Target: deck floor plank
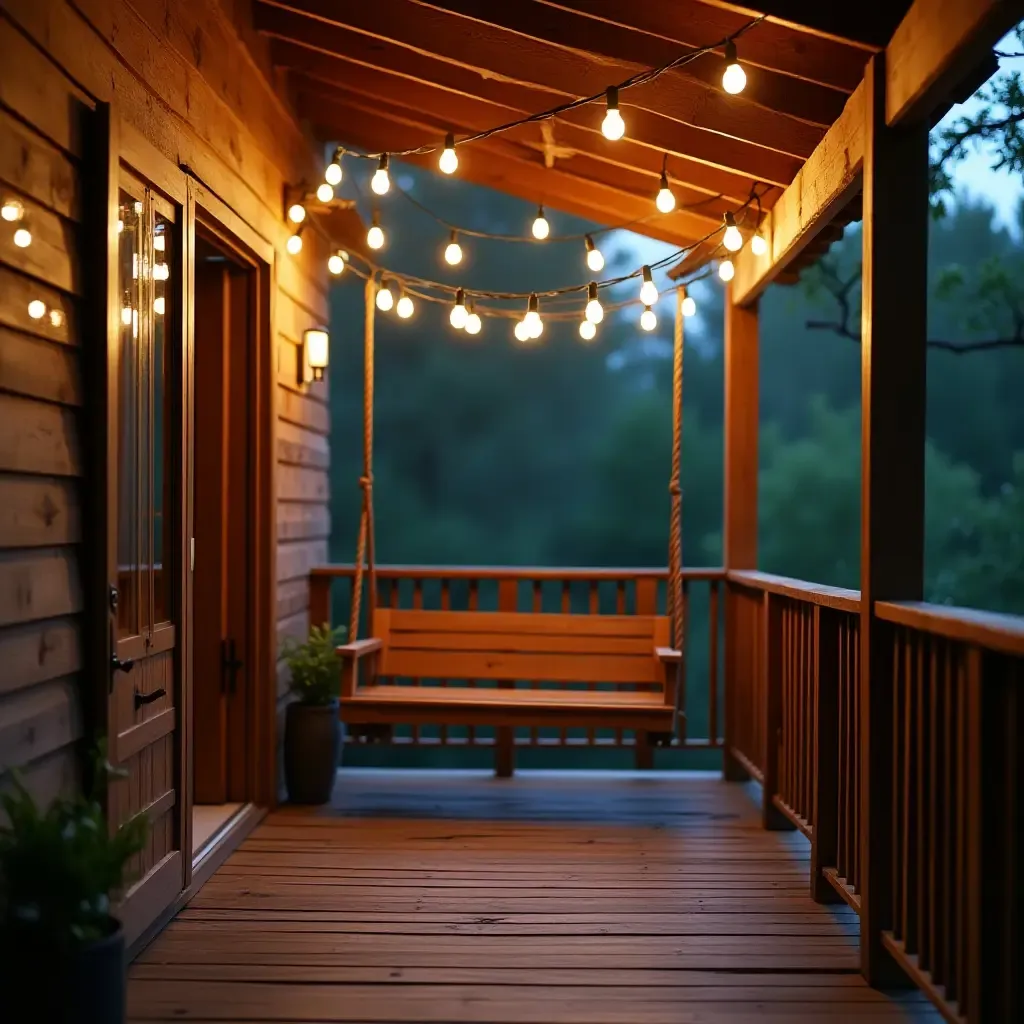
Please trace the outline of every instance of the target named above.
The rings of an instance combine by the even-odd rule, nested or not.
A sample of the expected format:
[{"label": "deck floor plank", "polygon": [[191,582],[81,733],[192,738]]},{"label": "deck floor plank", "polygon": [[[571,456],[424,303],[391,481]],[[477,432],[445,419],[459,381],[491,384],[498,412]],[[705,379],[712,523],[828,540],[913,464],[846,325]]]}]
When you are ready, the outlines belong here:
[{"label": "deck floor plank", "polygon": [[132,1021],[424,1024],[771,1024],[845,1021],[932,1022],[939,1019],[920,993],[886,995],[867,988],[857,973],[857,918],[847,906],[819,907],[807,897],[807,843],[797,834],[763,832],[753,792],[712,778],[687,776],[525,773],[510,781],[476,774],[343,772],[331,807],[314,810],[286,808],[272,814],[131,968],[128,1011]]}]

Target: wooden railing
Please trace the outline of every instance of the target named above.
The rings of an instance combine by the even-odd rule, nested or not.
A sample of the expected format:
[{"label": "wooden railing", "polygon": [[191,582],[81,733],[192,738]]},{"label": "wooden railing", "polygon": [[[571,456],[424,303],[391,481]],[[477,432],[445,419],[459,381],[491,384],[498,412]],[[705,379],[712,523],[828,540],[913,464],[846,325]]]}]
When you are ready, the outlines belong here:
[{"label": "wooden railing", "polygon": [[1024,812],[1024,619],[921,604],[877,603],[874,642],[881,644],[892,673],[872,681],[873,692],[891,692],[893,707],[891,801],[864,799],[859,594],[754,572],[729,572],[726,584],[726,775],[735,779],[750,775],[762,782],[763,815],[766,828],[799,828],[812,841],[811,892],[822,903],[842,898],[860,912],[864,823],[873,806],[892,806],[892,845],[871,845],[870,856],[891,861],[892,892],[881,940],[906,973],[932,998],[949,1020],[976,1023],[1021,1019],[1020,973],[1024,888],[1019,880]]},{"label": "wooden railing", "polygon": [[[385,565],[377,568],[377,600],[380,606],[399,608],[542,611],[587,614],[665,614],[667,569],[570,569],[499,567],[430,567]],[[682,581],[687,623],[682,683],[685,689],[689,662],[691,678],[699,644],[701,676],[691,680],[685,731],[681,731],[675,745],[691,748],[719,748],[722,743],[720,704],[720,586],[725,574],[719,569],[685,569]],[[310,622],[346,624],[349,612],[354,574],[352,565],[331,565],[314,568],[310,574]],[[516,747],[634,746],[632,730],[591,730],[530,728],[514,730]],[[442,723],[435,727],[409,725],[385,737],[391,742],[408,745],[487,746],[496,743],[495,729],[446,726]],[[362,623],[359,634],[366,635],[367,623]],[[380,736],[353,737],[356,742]],[[699,602],[699,617],[690,614]]]}]

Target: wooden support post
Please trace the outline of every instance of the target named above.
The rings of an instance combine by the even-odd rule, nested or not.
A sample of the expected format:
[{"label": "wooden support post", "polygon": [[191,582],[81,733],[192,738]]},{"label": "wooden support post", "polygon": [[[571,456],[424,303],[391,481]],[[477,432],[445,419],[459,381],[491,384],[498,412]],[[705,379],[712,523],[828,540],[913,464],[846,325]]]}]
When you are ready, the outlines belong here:
[{"label": "wooden support post", "polygon": [[762,822],[765,829],[784,831],[793,829],[795,825],[775,806],[774,799],[778,791],[779,777],[779,749],[782,738],[781,692],[782,672],[782,619],[780,599],[765,591],[762,608],[763,620],[762,639],[764,651],[761,661],[761,670],[765,676],[762,691],[766,695],[765,706],[762,712],[765,716],[765,758],[762,791]]},{"label": "wooden support post", "polygon": [[[723,564],[727,570],[757,569],[757,530],[759,369],[758,316],[756,304],[744,308],[733,305],[731,285],[727,290],[725,306],[725,367]],[[725,714],[723,753],[723,776],[728,781],[746,781],[750,776],[733,755],[733,731],[735,727],[737,682],[733,647],[736,641],[736,622],[730,590],[726,588]]]},{"label": "wooden support post", "polygon": [[838,724],[839,650],[839,612],[815,605],[814,614],[815,660],[814,665],[815,722],[814,727],[812,820],[813,824],[810,870],[810,896],[818,903],[834,903],[842,900],[823,872],[826,867],[836,867],[838,858],[838,754],[839,732]]},{"label": "wooden support post", "polygon": [[[511,778],[515,768],[515,733],[512,726],[498,726],[495,730],[495,775],[499,778]],[[515,578],[499,580],[498,604],[499,612],[518,612],[518,593],[519,581]],[[498,687],[504,689],[514,688],[516,682],[508,680],[498,681]]]},{"label": "wooden support post", "polygon": [[883,945],[882,935],[893,923],[893,741],[892,650],[885,645],[889,633],[873,614],[876,601],[921,600],[923,587],[928,201],[928,136],[926,123],[886,127],[885,55],[876,55],[866,67],[862,311],[861,705],[861,766],[860,847],[861,883],[861,963],[863,976],[875,987],[902,983],[903,976]]}]

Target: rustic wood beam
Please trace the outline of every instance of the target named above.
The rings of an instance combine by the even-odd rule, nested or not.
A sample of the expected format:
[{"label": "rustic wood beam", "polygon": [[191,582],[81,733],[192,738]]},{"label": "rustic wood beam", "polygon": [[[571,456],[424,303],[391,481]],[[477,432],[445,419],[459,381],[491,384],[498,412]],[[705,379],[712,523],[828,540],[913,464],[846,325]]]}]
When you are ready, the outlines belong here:
[{"label": "rustic wood beam", "polygon": [[[528,151],[505,141],[490,140],[472,148],[460,162],[459,174],[464,180],[503,191],[531,202],[542,200],[552,207],[606,226],[648,216],[651,208],[650,198],[627,194],[619,189],[554,169],[547,169],[539,159],[530,159]],[[320,132],[368,151],[379,151],[383,144],[404,149],[422,139],[423,127],[432,127],[418,115],[397,111],[380,103],[368,103],[359,97],[298,92],[301,114]],[[704,221],[696,225],[683,213],[678,212],[634,225],[630,230],[680,247],[689,246],[704,233]],[[412,164],[433,170],[437,167],[435,154],[402,157]]]},{"label": "rustic wood beam", "polygon": [[[377,41],[388,41],[474,69],[483,75],[498,76],[559,91],[572,96],[599,94],[608,86],[635,73],[641,65],[592,56],[579,49],[539,42],[516,33],[407,0],[377,0],[369,4],[348,4],[342,9],[332,0],[259,0],[255,12],[256,27],[263,29],[264,12],[275,6],[304,14],[320,23],[347,26]],[[657,81],[631,90],[621,99],[624,112],[635,106],[661,114],[716,135],[742,140],[791,157],[806,158],[823,135],[823,127],[766,110],[693,81],[676,76],[664,76]]]},{"label": "rustic wood beam", "polygon": [[768,252],[763,256],[755,256],[747,245],[734,259],[736,273],[733,285],[734,301],[741,305],[750,304],[795,259],[856,193],[859,186],[864,146],[864,89],[862,85],[852,94],[842,114],[810,157],[793,182],[777,200],[764,222],[762,231],[768,243]]},{"label": "rustic wood beam", "polygon": [[[414,2],[459,15],[473,23],[472,32],[481,24],[512,31],[541,45],[551,44],[595,54],[601,58],[640,68],[665,65],[693,47],[698,49],[724,38],[724,34],[695,36],[687,45],[654,33],[638,31],[633,19],[624,18],[614,21],[591,15],[588,4],[571,7],[549,3],[496,3],[492,0],[416,0]],[[661,84],[678,82],[704,85],[705,102],[732,108],[751,105],[826,127],[837,117],[843,106],[843,93],[811,82],[796,82],[765,67],[751,73],[742,97],[729,97],[722,89],[723,56],[721,52],[698,55],[683,68],[664,74]],[[756,27],[749,36],[756,36]]]},{"label": "rustic wood beam", "polygon": [[958,87],[987,56],[991,60],[991,48],[1003,35],[1024,18],[1024,4],[1018,0],[916,0],[896,29],[886,52],[886,120],[891,125],[917,119],[926,121],[930,127],[952,103],[961,100]]},{"label": "rustic wood beam", "polygon": [[892,631],[874,615],[876,602],[922,600],[924,559],[924,472],[926,403],[927,261],[929,194],[928,127],[922,120],[893,127],[886,126],[886,56],[880,53],[869,64],[864,84],[863,264],[861,346],[862,372],[861,510],[860,729],[861,786],[859,839],[861,948],[862,974],[877,988],[900,980],[900,972],[883,942],[883,934],[894,926],[893,859],[897,853],[893,822],[894,778]]}]

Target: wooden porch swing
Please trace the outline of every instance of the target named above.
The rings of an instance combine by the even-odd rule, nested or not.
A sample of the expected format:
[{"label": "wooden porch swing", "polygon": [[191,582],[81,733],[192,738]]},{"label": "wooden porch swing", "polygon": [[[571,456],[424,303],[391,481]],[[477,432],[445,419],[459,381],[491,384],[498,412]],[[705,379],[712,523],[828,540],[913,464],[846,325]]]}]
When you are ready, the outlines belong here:
[{"label": "wooden porch swing", "polygon": [[[364,416],[362,498],[348,636],[354,640],[337,648],[342,663],[340,718],[352,727],[385,727],[399,724],[503,727],[632,728],[646,742],[665,744],[683,733],[685,717],[681,667],[685,608],[681,587],[681,490],[680,485],[683,288],[677,291],[673,370],[673,429],[670,486],[670,531],[667,615],[411,610],[377,607],[373,501],[373,432],[375,280],[371,273],[366,282],[364,333]],[[364,576],[367,582],[369,637],[358,639]],[[459,682],[467,685],[431,685]]]}]

